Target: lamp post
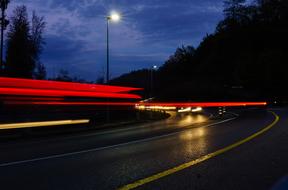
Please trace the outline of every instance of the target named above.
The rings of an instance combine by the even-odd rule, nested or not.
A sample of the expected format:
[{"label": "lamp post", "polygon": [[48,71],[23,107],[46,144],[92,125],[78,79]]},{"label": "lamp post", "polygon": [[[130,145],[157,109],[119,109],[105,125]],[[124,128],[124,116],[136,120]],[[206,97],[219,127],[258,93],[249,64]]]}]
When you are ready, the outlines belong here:
[{"label": "lamp post", "polygon": [[150,98],[153,98],[153,93],[154,83],[153,85],[154,79],[153,72],[157,70],[157,66],[155,65],[151,67],[151,73],[150,78],[151,76],[150,83],[151,81],[150,88],[151,88],[150,91]]},{"label": "lamp post", "polygon": [[107,23],[106,38],[107,36],[106,40],[107,44],[106,43],[107,47],[107,52],[106,57],[107,55],[106,60],[107,61],[106,68],[106,82],[107,84],[109,83],[110,67],[109,62],[110,57],[109,52],[110,54],[109,45],[109,25],[110,21],[116,22],[120,20],[121,18],[119,14],[115,12],[113,12],[108,16],[106,17]]},{"label": "lamp post", "polygon": [[[109,49],[109,25],[110,21],[116,22],[120,20],[121,18],[119,14],[115,12],[112,12],[111,14],[106,17],[107,25],[106,35],[107,45],[106,43],[107,47],[106,47],[107,52],[106,57],[107,55],[106,60],[107,61],[106,68],[106,84],[110,83],[109,82],[110,68],[109,62],[110,57],[109,52],[110,54]],[[106,122],[109,123],[110,121],[110,112],[109,105],[107,105],[106,116]],[[109,99],[107,99],[107,102],[109,102]]]}]

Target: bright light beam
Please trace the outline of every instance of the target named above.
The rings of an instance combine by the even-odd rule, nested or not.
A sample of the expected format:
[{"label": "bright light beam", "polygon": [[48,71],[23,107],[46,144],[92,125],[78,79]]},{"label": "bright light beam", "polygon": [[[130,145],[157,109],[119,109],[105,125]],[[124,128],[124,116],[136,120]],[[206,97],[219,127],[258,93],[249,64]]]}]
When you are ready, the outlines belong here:
[{"label": "bright light beam", "polygon": [[6,129],[10,129],[27,128],[41,127],[52,126],[68,125],[77,124],[83,124],[88,123],[91,121],[87,119],[83,119],[81,120],[67,120],[51,121],[33,122],[18,123],[4,124],[0,124],[0,130]]},{"label": "bright light beam", "polygon": [[3,95],[13,95],[32,96],[39,96],[58,97],[82,97],[101,98],[110,98],[129,99],[140,99],[141,97],[137,95],[131,94],[114,93],[98,92],[77,91],[60,90],[36,89],[14,88],[1,88],[0,86],[0,94]]},{"label": "bright light beam", "polygon": [[180,113],[181,113],[191,112],[191,107],[186,107],[188,108],[183,108],[177,111]]},{"label": "bright light beam", "polygon": [[160,106],[167,107],[171,106],[187,108],[188,107],[230,107],[255,106],[266,106],[267,104],[267,102],[205,102],[183,103],[179,102],[171,103],[158,102],[152,103],[148,103],[144,102],[146,103],[139,103],[139,106]]},{"label": "bright light beam", "polygon": [[203,110],[202,107],[197,107],[197,108],[190,110],[193,112],[201,112]]},{"label": "bright light beam", "polygon": [[265,106],[268,104],[265,102],[220,102],[208,103],[210,102],[202,103],[144,103],[122,102],[64,102],[54,101],[50,102],[38,101],[13,101],[5,100],[3,104],[10,105],[62,105],[85,106],[91,105],[98,106],[108,106],[106,105],[115,106],[135,106],[136,109],[144,110],[148,109],[167,110],[176,110],[178,106],[179,107],[184,108],[182,109],[189,107],[196,107],[193,112],[201,111],[203,106],[204,107],[235,107],[256,106]]},{"label": "bright light beam", "polygon": [[115,12],[113,12],[109,15],[111,16],[108,16],[108,19],[112,21],[116,22],[120,21],[121,17],[119,13]]},{"label": "bright light beam", "polygon": [[56,81],[38,80],[24,79],[14,78],[0,77],[0,87],[5,88],[21,88],[38,89],[42,89],[61,90],[80,91],[99,92],[116,93],[120,93],[139,90],[144,90],[140,88],[127,87],[102,85],[90,84],[86,84],[71,82],[60,82]]}]

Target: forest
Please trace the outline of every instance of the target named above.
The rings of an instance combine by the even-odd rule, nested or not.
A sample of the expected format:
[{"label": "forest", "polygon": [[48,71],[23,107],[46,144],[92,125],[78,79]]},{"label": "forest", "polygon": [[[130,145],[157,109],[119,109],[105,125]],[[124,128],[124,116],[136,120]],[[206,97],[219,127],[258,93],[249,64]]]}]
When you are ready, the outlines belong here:
[{"label": "forest", "polygon": [[121,76],[111,81],[111,84],[118,85],[124,85],[142,87],[146,90],[142,93],[146,97],[157,97],[158,99],[197,100],[266,100],[279,99],[283,100],[287,99],[288,94],[286,87],[288,80],[287,70],[288,56],[288,16],[288,0],[258,0],[249,4],[242,0],[226,0],[224,3],[224,19],[218,23],[214,33],[205,36],[198,47],[188,46],[178,47],[175,52],[158,70],[146,69],[135,71]]}]

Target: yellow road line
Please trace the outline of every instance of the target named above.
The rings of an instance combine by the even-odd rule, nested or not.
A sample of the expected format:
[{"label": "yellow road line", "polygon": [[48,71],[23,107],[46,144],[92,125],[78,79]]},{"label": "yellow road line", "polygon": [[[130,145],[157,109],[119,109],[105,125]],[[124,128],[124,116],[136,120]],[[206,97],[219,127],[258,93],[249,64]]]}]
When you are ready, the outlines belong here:
[{"label": "yellow road line", "polygon": [[80,124],[89,123],[89,120],[85,119],[81,119],[83,120],[67,120],[51,121],[33,122],[18,123],[6,124],[0,124],[0,130],[3,129],[12,129],[23,128],[40,127],[48,126],[63,125]]},{"label": "yellow road line", "polygon": [[244,139],[226,147],[218,150],[215,152],[206,155],[199,158],[183,164],[167,170],[153,175],[149,177],[145,178],[119,188],[119,190],[128,190],[136,188],[143,185],[159,179],[172,174],[200,163],[214,157],[224,153],[241,145],[247,142],[264,133],[276,125],[280,118],[278,115],[273,112],[270,112],[274,115],[275,119],[272,123],[263,129],[248,137]]}]

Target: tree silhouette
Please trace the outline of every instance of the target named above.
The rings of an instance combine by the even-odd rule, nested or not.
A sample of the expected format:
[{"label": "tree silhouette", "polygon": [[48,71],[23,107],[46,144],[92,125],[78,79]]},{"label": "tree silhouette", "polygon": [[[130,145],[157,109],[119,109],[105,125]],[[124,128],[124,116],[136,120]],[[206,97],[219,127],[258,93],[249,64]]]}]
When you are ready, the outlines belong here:
[{"label": "tree silhouette", "polygon": [[9,23],[9,21],[4,17],[6,17],[5,12],[7,8],[9,3],[10,3],[10,0],[0,0],[1,16],[1,41],[0,50],[1,48],[0,57],[0,71],[2,71],[3,67],[3,52],[4,36],[4,31],[8,25]]},{"label": "tree silhouette", "polygon": [[56,78],[52,80],[60,81],[71,82],[73,81],[73,77],[69,75],[71,74],[66,70],[62,69],[61,68]]},{"label": "tree silhouette", "polygon": [[[187,52],[187,47],[177,48],[176,51],[155,74],[157,86],[156,97],[187,98],[184,100],[190,100],[194,98],[196,100],[229,100],[233,99],[242,100],[268,100],[276,97],[288,100],[288,93],[284,90],[288,82],[288,76],[286,73],[288,69],[288,50],[287,46],[288,38],[288,0],[257,0],[256,3],[248,4],[243,0],[226,0],[224,3],[224,19],[220,21],[214,33],[206,36],[197,48]],[[133,86],[140,87],[146,87],[142,80],[146,74],[142,71],[136,71],[113,80],[114,84],[125,85],[132,84],[128,81],[134,81]]]},{"label": "tree silhouette", "polygon": [[43,75],[44,71],[44,65],[41,65],[39,58],[40,53],[42,52],[44,41],[42,37],[43,31],[45,27],[45,23],[43,17],[38,17],[34,11],[32,18],[32,24],[31,28],[28,19],[28,15],[27,10],[25,6],[19,6],[14,10],[13,15],[11,19],[11,24],[8,32],[7,39],[6,65],[5,69],[8,76],[12,77],[29,78],[33,78],[35,74],[35,68],[42,68],[36,71],[43,72],[39,75]]},{"label": "tree silhouette", "polygon": [[19,6],[14,10],[13,15],[11,19],[11,24],[8,33],[7,43],[6,66],[6,70],[7,74],[11,77],[15,77],[32,78],[33,76],[33,71],[35,67],[35,63],[32,56],[31,38],[27,10],[25,6]]},{"label": "tree silhouette", "polygon": [[67,82],[71,82],[86,83],[94,83],[92,82],[84,80],[86,79],[79,78],[81,77],[71,75],[68,70],[62,69],[61,68],[57,76],[55,77],[57,78],[51,78],[48,80],[62,81]]},{"label": "tree silhouette", "polygon": [[40,17],[36,15],[35,11],[34,10],[32,16],[31,35],[31,39],[32,57],[36,67],[36,69],[34,73],[34,76],[39,79],[45,79],[46,75],[46,70],[44,66],[40,61],[40,54],[41,54],[43,49],[43,45],[45,44],[44,40],[42,36],[43,33],[45,28],[45,24],[44,17]]},{"label": "tree silhouette", "polygon": [[98,77],[96,80],[96,84],[104,84],[105,82],[105,81],[104,77]]},{"label": "tree silhouette", "polygon": [[248,17],[247,16],[247,11],[248,11],[244,4],[246,0],[225,0],[224,3],[224,13],[225,19],[222,21],[220,21],[217,27],[217,31],[223,31],[233,29],[245,22],[250,18]]},{"label": "tree silhouette", "polygon": [[47,74],[45,66],[41,63],[38,63],[36,67],[36,70],[34,74],[34,78],[37,79],[42,80],[46,79],[46,76]]},{"label": "tree silhouette", "polygon": [[224,13],[227,19],[228,18],[235,20],[238,20],[238,17],[241,16],[244,5],[242,4],[244,4],[246,0],[225,0],[224,3]]}]

